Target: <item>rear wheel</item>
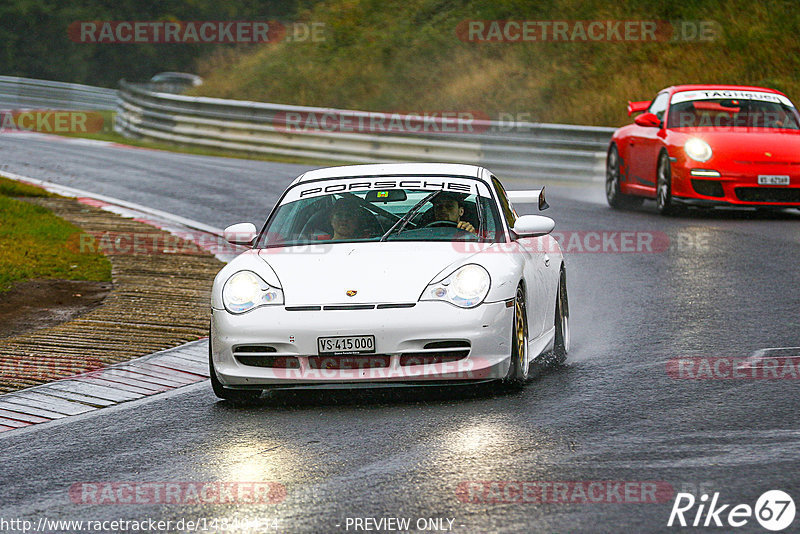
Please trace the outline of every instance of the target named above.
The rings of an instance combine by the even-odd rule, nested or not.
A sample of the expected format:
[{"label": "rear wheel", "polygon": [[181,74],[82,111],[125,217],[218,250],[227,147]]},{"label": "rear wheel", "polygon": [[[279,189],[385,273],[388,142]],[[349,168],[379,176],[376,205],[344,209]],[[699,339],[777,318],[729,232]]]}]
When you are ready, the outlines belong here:
[{"label": "rear wheel", "polygon": [[617,209],[632,208],[641,205],[643,198],[621,193],[620,180],[621,180],[620,167],[620,158],[616,145],[611,145],[607,156],[606,173],[606,181],[605,185],[607,201],[610,207]]},{"label": "rear wheel", "polygon": [[511,364],[507,375],[504,381],[506,385],[517,388],[521,388],[528,381],[529,377],[530,362],[528,348],[528,337],[524,291],[522,286],[518,286],[514,303],[514,316],[512,326],[511,353]]},{"label": "rear wheel", "polygon": [[212,342],[211,332],[209,330],[209,336],[208,340],[209,348],[209,376],[213,392],[219,398],[233,402],[239,402],[241,403],[254,401],[259,398],[262,392],[259,390],[240,390],[230,389],[223,386],[217,377],[214,365],[211,346]]}]

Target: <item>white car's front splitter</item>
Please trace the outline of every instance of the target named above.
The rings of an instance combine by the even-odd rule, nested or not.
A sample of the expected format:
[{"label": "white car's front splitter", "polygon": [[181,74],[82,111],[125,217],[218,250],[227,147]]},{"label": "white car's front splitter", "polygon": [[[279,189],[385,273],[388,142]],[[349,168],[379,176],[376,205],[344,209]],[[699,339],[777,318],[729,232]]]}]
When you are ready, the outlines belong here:
[{"label": "white car's front splitter", "polygon": [[[506,377],[510,363],[511,328],[514,309],[503,302],[484,304],[472,309],[464,309],[442,302],[418,302],[411,308],[348,310],[287,311],[284,306],[265,306],[237,316],[224,310],[212,310],[211,349],[215,369],[220,382],[227,386],[239,386],[365,383],[396,384],[441,381],[480,381]],[[317,338],[329,336],[358,336],[375,335],[375,353],[371,355],[319,356]],[[468,354],[462,360],[433,363],[424,357],[451,353],[446,349],[426,349],[432,342],[441,348],[443,342],[469,342]],[[254,354],[254,348],[262,347],[270,352],[258,352],[281,367],[263,367],[243,364],[243,355]]]}]

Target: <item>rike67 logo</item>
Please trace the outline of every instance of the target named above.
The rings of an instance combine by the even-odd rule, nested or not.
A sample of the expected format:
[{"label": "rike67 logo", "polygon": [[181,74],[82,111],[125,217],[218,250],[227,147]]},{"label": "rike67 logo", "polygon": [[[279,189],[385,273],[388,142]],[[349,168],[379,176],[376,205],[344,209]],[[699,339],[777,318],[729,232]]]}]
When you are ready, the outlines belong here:
[{"label": "rike67 logo", "polygon": [[791,496],[780,490],[770,490],[762,494],[757,500],[754,507],[747,504],[739,504],[735,505],[720,502],[720,492],[715,492],[709,502],[709,494],[702,494],[698,500],[692,493],[677,493],[675,500],[666,526],[720,527],[737,528],[747,525],[753,518],[765,529],[772,531],[782,531],[793,523],[796,511],[795,504]]}]

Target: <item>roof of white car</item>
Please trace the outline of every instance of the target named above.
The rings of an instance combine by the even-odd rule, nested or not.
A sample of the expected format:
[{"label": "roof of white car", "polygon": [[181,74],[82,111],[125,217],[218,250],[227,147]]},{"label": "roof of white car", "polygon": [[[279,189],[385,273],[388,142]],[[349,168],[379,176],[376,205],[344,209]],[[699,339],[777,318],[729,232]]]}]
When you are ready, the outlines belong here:
[{"label": "roof of white car", "polygon": [[441,163],[393,163],[391,164],[373,164],[341,166],[318,169],[306,172],[297,178],[293,183],[330,178],[369,176],[421,175],[464,176],[482,178],[483,167],[472,165]]}]

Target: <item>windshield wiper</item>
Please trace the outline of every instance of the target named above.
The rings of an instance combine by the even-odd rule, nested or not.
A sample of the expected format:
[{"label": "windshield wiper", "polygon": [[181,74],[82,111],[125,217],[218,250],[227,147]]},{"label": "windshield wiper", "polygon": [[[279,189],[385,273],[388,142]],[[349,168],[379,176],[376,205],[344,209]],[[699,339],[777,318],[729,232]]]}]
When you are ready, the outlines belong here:
[{"label": "windshield wiper", "polygon": [[480,242],[486,241],[487,237],[482,232],[484,225],[483,208],[480,195],[476,193],[475,199],[478,222],[477,237]]},{"label": "windshield wiper", "polygon": [[419,202],[401,218],[396,221],[394,225],[381,237],[380,242],[382,242],[386,240],[391,233],[399,226],[398,233],[402,232],[405,227],[421,208],[424,204],[432,199],[442,191],[440,189],[439,191],[435,191],[428,195]]}]

